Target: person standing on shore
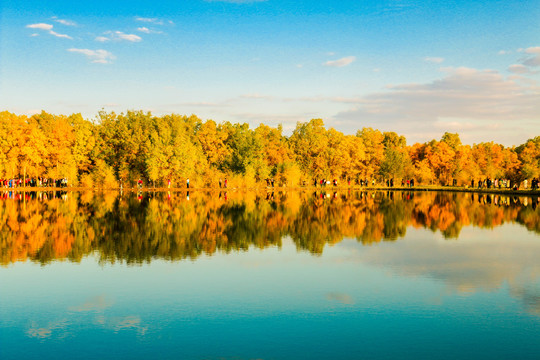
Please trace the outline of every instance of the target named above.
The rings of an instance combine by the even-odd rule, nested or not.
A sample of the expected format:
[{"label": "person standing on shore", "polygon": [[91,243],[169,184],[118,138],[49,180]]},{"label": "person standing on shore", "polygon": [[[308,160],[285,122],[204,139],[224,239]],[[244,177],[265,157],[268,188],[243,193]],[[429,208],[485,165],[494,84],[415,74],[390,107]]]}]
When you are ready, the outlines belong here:
[{"label": "person standing on shore", "polygon": [[187,187],[189,190],[190,186],[190,181],[188,177],[187,179]]}]

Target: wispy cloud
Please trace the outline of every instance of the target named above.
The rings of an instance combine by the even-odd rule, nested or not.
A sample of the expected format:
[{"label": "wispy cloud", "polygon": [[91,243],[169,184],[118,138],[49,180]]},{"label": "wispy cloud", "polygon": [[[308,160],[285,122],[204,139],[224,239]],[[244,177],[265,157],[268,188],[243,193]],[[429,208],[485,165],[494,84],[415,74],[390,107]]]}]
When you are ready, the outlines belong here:
[{"label": "wispy cloud", "polygon": [[66,51],[85,55],[91,62],[96,63],[100,63],[105,64],[109,63],[116,58],[113,54],[108,51],[101,49],[95,50],[87,49],[83,49],[71,48]]},{"label": "wispy cloud", "polygon": [[137,35],[133,34],[126,34],[119,31],[116,31],[113,36],[121,40],[124,40],[132,42],[138,42],[142,40],[142,38]]},{"label": "wispy cloud", "polygon": [[122,41],[139,42],[143,40],[140,36],[133,34],[126,34],[120,31],[108,31],[104,33],[108,36],[99,36],[95,38],[95,40],[100,42],[113,41]]},{"label": "wispy cloud", "polygon": [[[34,24],[30,24],[26,26],[26,28],[37,29],[46,31],[50,34],[56,37],[70,39],[72,39],[72,37],[68,35],[58,33],[52,30],[53,29],[53,25],[51,24],[41,23],[38,23]],[[35,36],[33,33],[31,36]]]},{"label": "wispy cloud", "polygon": [[164,33],[162,31],[158,31],[150,29],[146,27],[140,27],[136,29],[138,30],[138,31],[143,33],[150,34],[160,34]]},{"label": "wispy cloud", "polygon": [[440,57],[425,57],[424,60],[425,62],[439,64],[443,62],[444,60],[444,58]]},{"label": "wispy cloud", "polygon": [[524,50],[525,53],[528,54],[523,60],[522,58],[522,64],[533,67],[540,66],[540,46],[536,46],[538,47],[530,47]]},{"label": "wispy cloud", "polygon": [[156,18],[150,18],[140,17],[136,17],[135,19],[136,21],[152,23],[162,23],[162,21]]},{"label": "wispy cloud", "polygon": [[354,56],[349,56],[340,59],[328,61],[323,64],[324,66],[333,67],[342,67],[347,66],[354,62],[356,59],[356,57]]},{"label": "wispy cloud", "polygon": [[165,20],[157,18],[138,17],[135,17],[135,20],[141,22],[147,23],[151,23],[157,25],[164,25],[165,23],[172,24],[174,23],[170,20]]},{"label": "wispy cloud", "polygon": [[139,17],[135,17],[135,20],[140,22],[152,24],[157,25],[174,25],[174,21],[170,20],[163,19],[157,18]]},{"label": "wispy cloud", "polygon": [[54,32],[56,31],[50,30],[49,33],[50,34],[56,37],[70,39],[72,39],[72,37],[65,34],[61,34]]},{"label": "wispy cloud", "polygon": [[73,21],[63,19],[59,19],[53,18],[54,21],[63,25],[68,26],[76,26],[77,24]]},{"label": "wispy cloud", "polygon": [[268,0],[204,0],[207,2],[223,2],[228,3],[243,4],[260,2],[264,2]]},{"label": "wispy cloud", "polygon": [[522,64],[513,64],[508,67],[508,71],[515,74],[523,74],[534,73],[528,67]]}]

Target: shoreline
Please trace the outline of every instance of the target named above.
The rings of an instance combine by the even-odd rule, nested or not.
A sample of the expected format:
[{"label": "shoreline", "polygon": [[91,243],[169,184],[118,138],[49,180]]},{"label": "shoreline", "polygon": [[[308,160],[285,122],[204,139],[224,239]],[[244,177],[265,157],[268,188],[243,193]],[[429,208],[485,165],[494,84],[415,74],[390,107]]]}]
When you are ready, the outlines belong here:
[{"label": "shoreline", "polygon": [[253,187],[249,188],[245,187],[213,188],[159,188],[145,187],[141,189],[133,188],[98,188],[76,187],[32,187],[2,188],[0,191],[29,192],[85,192],[89,191],[96,192],[109,192],[113,191],[120,192],[146,193],[165,192],[188,192],[186,191],[207,192],[244,191],[264,192],[283,191],[324,191],[328,192],[353,190],[354,191],[410,191],[414,192],[433,191],[458,192],[488,194],[532,196],[536,195],[540,195],[540,189],[520,189],[516,190],[510,189],[499,189],[455,187],[449,186],[425,186],[405,187],[367,186],[369,187],[353,186],[339,186],[315,187],[311,186],[305,187]]}]

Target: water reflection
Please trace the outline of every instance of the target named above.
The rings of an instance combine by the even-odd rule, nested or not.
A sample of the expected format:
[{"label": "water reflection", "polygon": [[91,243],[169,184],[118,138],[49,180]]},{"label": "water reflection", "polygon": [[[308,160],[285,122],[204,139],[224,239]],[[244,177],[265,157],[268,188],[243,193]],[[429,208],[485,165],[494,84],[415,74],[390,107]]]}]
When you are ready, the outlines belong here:
[{"label": "water reflection", "polygon": [[480,194],[421,192],[259,192],[123,193],[26,192],[5,192],[0,194],[0,262],[4,265],[20,260],[31,259],[45,264],[55,259],[81,260],[84,256],[97,251],[102,262],[125,261],[129,263],[149,262],[154,258],[171,260],[192,259],[202,254],[278,246],[284,236],[291,236],[298,250],[306,250],[314,254],[322,254],[326,244],[335,244],[346,238],[354,238],[363,244],[370,244],[386,240],[393,241],[404,237],[408,227],[427,228],[440,233],[447,239],[457,239],[464,228],[472,226],[491,229],[506,223],[517,223],[536,233],[540,233],[540,213],[537,208],[538,198]]}]

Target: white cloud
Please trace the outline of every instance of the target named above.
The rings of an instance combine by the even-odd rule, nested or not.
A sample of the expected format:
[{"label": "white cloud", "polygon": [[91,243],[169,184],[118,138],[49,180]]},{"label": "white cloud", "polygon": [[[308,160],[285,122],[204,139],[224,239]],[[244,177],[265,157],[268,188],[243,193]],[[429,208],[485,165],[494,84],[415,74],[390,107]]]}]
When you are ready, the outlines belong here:
[{"label": "white cloud", "polygon": [[54,21],[66,26],[75,26],[78,25],[74,22],[69,20],[59,19],[55,19]]},{"label": "white cloud", "polygon": [[133,42],[139,42],[143,39],[139,36],[134,34],[126,34],[120,31],[108,31],[104,33],[110,37],[103,36],[99,36],[95,38],[95,41],[104,42],[112,40],[117,41],[121,41],[123,40]]},{"label": "white cloud", "polygon": [[54,36],[61,38],[71,39],[73,38],[65,34],[61,34],[54,32],[56,31],[50,30],[49,33]]},{"label": "white cloud", "polygon": [[526,65],[527,66],[535,67],[540,66],[540,47],[530,47],[526,49],[525,48],[524,52],[530,55],[522,59],[522,64]]},{"label": "white cloud", "polygon": [[157,18],[150,18],[140,17],[136,17],[135,20],[138,21],[142,22],[151,23],[158,25],[163,25],[163,20],[161,20]]},{"label": "white cloud", "polygon": [[138,31],[143,33],[150,34],[160,34],[164,33],[162,31],[158,31],[150,29],[146,27],[140,27],[136,29],[138,30]]},{"label": "white cloud", "polygon": [[498,55],[505,55],[509,53],[509,52],[504,50],[500,50],[498,53]]},{"label": "white cloud", "polygon": [[528,67],[525,66],[521,64],[514,64],[509,66],[508,71],[517,74],[524,74],[531,73],[531,72]]},{"label": "white cloud", "polygon": [[109,63],[116,58],[113,54],[108,51],[101,49],[96,50],[84,49],[71,48],[66,51],[75,53],[79,53],[85,55],[91,62],[96,63],[102,63],[104,64]]},{"label": "white cloud", "polygon": [[222,2],[239,4],[243,4],[259,2],[264,2],[268,0],[204,0],[207,2]]},{"label": "white cloud", "polygon": [[[38,29],[48,31],[48,33],[56,37],[69,39],[73,38],[65,34],[59,34],[52,30],[53,29],[53,25],[44,23],[37,23],[35,24],[30,24],[25,27],[33,29]],[[36,35],[31,35],[34,36]]]},{"label": "white cloud", "polygon": [[35,23],[37,24],[32,24],[25,26],[28,28],[46,30],[51,30],[53,27],[53,25],[44,23]]},{"label": "white cloud", "polygon": [[524,65],[534,67],[540,66],[540,55],[535,56],[531,57],[530,57],[524,60],[523,63]]},{"label": "white cloud", "polygon": [[159,20],[156,18],[148,18],[140,17],[136,17],[135,20],[143,22],[156,22]]},{"label": "white cloud", "polygon": [[[428,83],[413,83],[390,86],[387,91],[368,95],[358,99],[349,110],[336,115],[335,120],[346,122],[352,127],[365,126],[371,126],[385,131],[390,130],[399,132],[405,135],[433,133],[437,128],[436,124],[444,119],[451,119],[455,122],[473,123],[485,130],[497,123],[502,124],[497,133],[479,130],[476,134],[471,133],[467,135],[481,137],[484,141],[488,138],[502,143],[517,144],[510,137],[521,132],[540,133],[540,85],[531,79],[522,82],[519,78],[504,77],[499,72],[491,70],[480,70],[462,67],[440,69],[447,73],[442,78]],[[536,127],[528,128],[524,125],[527,121],[537,123]]]},{"label": "white cloud", "polygon": [[132,42],[138,42],[142,40],[142,38],[137,35],[133,34],[126,34],[122,32],[118,31],[117,30],[114,34],[114,36],[121,40],[124,40]]},{"label": "white cloud", "polygon": [[328,61],[323,64],[324,66],[335,67],[343,67],[349,65],[355,61],[357,57],[353,56],[348,56],[350,57],[346,57],[336,60]]},{"label": "white cloud", "polygon": [[444,58],[438,57],[425,57],[424,60],[425,62],[439,64],[443,62],[444,60]]},{"label": "white cloud", "polygon": [[540,46],[538,47],[532,47],[525,49],[525,53],[532,54],[540,54]]},{"label": "white cloud", "polygon": [[34,33],[29,36],[34,37],[36,37],[40,35],[38,33]]}]

